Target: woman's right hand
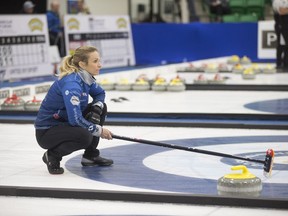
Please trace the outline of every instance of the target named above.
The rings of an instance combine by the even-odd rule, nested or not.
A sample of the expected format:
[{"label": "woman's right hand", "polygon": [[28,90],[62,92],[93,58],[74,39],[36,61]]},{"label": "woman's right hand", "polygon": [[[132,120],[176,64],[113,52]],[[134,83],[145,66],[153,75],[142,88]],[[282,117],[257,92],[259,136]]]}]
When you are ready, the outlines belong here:
[{"label": "woman's right hand", "polygon": [[104,128],[102,128],[102,132],[100,137],[104,139],[112,140],[112,134],[108,129]]}]

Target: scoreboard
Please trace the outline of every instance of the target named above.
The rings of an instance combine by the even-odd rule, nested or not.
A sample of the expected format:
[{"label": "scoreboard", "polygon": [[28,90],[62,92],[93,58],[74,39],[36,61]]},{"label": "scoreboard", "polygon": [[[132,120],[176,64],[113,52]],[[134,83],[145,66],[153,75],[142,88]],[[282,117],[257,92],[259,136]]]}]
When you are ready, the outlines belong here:
[{"label": "scoreboard", "polygon": [[0,18],[0,81],[11,80],[16,80],[24,78],[36,77],[46,75],[52,75],[49,54],[49,41],[46,15],[1,15]]},{"label": "scoreboard", "polygon": [[116,67],[127,66],[131,66],[135,65],[135,60],[133,42],[132,37],[129,16],[105,16],[83,15],[67,15],[64,17],[64,21],[66,49],[67,54],[72,54],[75,49],[80,46],[86,45],[90,45],[94,46],[99,50],[102,64],[103,64],[103,68]]}]

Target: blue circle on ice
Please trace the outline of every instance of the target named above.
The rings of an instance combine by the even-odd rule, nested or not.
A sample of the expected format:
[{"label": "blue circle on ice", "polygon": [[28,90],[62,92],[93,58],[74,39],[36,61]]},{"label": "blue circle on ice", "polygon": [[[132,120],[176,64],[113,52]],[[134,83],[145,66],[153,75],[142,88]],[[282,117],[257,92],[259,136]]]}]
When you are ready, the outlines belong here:
[{"label": "blue circle on ice", "polygon": [[[114,165],[107,167],[82,167],[80,163],[82,155],[75,156],[67,161],[65,165],[67,170],[82,177],[97,181],[116,185],[154,190],[172,192],[199,194],[206,194],[213,195],[217,194],[217,180],[214,179],[190,177],[171,174],[152,169],[143,164],[144,159],[155,154],[172,150],[169,148],[165,148],[157,146],[143,145],[138,143],[132,144],[127,145],[101,149],[101,156],[114,159]],[[278,135],[272,136],[245,136],[223,137],[196,138],[188,139],[183,139],[164,141],[162,142],[201,149],[201,146],[218,145],[235,145],[251,143],[279,143],[288,141],[288,136]],[[276,183],[263,183],[263,189],[262,196],[288,197],[288,184]],[[266,149],[261,152],[257,152],[247,154],[243,153],[236,155],[242,157],[248,157],[263,160],[265,159]],[[227,158],[221,158],[221,162],[232,166],[240,164],[238,160]],[[273,169],[275,171],[288,170],[287,166],[275,163]],[[253,168],[262,169],[263,165],[259,164],[255,166],[250,162],[246,166],[253,166]],[[282,151],[281,154],[287,154],[287,151]],[[191,157],[193,157],[194,152],[191,152]],[[195,164],[195,166],[201,166],[201,164]]]},{"label": "blue circle on ice", "polygon": [[249,109],[260,111],[273,113],[280,114],[288,114],[288,99],[277,99],[273,100],[269,100],[254,102],[246,104],[243,106]]}]

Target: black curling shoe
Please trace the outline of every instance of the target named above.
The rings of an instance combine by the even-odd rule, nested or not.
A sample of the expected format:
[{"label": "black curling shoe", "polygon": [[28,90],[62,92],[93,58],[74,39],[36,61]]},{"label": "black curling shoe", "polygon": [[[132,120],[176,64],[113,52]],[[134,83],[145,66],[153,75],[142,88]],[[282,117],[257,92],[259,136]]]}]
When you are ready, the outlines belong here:
[{"label": "black curling shoe", "polygon": [[58,161],[49,160],[48,154],[48,150],[47,152],[45,152],[42,158],[43,162],[47,165],[47,168],[50,174],[62,174],[64,173],[64,169],[61,167],[60,166],[60,162]]},{"label": "black curling shoe", "polygon": [[96,156],[90,157],[83,155],[81,162],[82,166],[93,166],[97,165],[102,166],[109,166],[113,164],[113,160],[100,157],[101,156]]}]

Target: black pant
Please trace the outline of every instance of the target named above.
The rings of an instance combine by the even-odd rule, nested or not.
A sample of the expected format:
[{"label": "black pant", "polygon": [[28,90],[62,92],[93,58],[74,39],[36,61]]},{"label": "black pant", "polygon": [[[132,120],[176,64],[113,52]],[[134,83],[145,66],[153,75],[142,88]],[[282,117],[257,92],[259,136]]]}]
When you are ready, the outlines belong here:
[{"label": "black pant", "polygon": [[[87,129],[80,127],[75,127],[68,124],[62,124],[57,126],[54,126],[48,129],[36,129],[36,139],[38,143],[43,149],[47,149],[49,151],[49,155],[57,161],[61,161],[63,156],[68,155],[75,151],[82,149],[85,149],[85,155],[98,156],[100,153],[97,148],[100,138],[92,135]],[[105,103],[101,116],[100,126],[104,124],[107,112],[107,107]],[[91,104],[89,104],[83,113],[83,117],[89,112],[91,108]]]},{"label": "black pant", "polygon": [[276,64],[277,68],[282,68],[284,65],[284,58],[285,46],[281,45],[280,41],[281,39],[281,32],[280,15],[276,13],[274,15],[274,19],[275,23],[274,28],[276,35],[277,39],[276,44]]},{"label": "black pant", "polygon": [[280,21],[281,29],[280,31],[283,37],[285,42],[284,49],[284,60],[283,60],[285,70],[286,69],[288,69],[288,15],[281,15],[279,19]]},{"label": "black pant", "polygon": [[54,45],[56,45],[58,49],[60,57],[64,57],[66,53],[65,52],[65,45],[63,35],[64,34],[60,35],[56,33],[49,32],[49,41],[51,46]]}]

